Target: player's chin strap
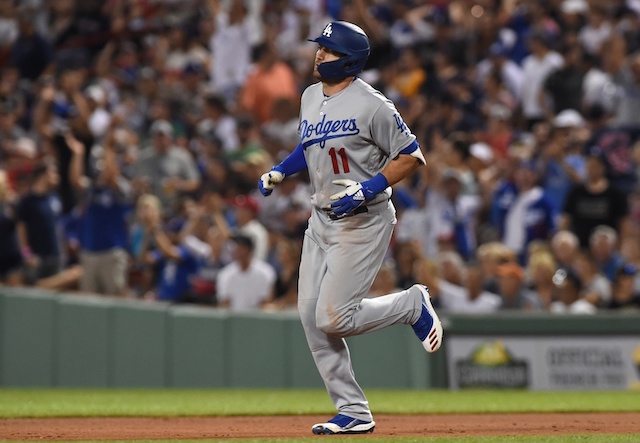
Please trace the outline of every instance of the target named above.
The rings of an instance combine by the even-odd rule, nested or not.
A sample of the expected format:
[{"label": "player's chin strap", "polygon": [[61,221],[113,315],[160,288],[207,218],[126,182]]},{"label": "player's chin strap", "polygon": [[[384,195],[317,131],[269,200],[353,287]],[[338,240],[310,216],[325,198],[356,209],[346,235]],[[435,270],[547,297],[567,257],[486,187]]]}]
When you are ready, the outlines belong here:
[{"label": "player's chin strap", "polygon": [[334,180],[332,183],[336,185],[345,186],[344,190],[330,196],[330,200],[333,201],[326,209],[332,218],[342,218],[350,214],[364,203],[371,200],[389,186],[387,179],[381,172],[374,177],[368,180],[361,182],[357,182],[353,180],[347,179]]}]

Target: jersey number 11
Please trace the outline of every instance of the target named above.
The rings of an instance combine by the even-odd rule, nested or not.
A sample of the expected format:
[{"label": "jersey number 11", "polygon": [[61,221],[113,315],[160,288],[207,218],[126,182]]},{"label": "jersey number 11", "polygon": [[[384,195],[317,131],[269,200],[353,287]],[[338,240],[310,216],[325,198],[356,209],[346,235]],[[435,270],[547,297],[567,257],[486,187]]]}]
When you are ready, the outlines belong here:
[{"label": "jersey number 11", "polygon": [[337,151],[335,147],[331,147],[328,152],[332,162],[334,174],[340,174],[340,167],[338,160],[338,155],[342,164],[343,173],[349,173],[350,171],[348,162],[348,158],[346,154],[346,149],[343,147],[338,150]]}]

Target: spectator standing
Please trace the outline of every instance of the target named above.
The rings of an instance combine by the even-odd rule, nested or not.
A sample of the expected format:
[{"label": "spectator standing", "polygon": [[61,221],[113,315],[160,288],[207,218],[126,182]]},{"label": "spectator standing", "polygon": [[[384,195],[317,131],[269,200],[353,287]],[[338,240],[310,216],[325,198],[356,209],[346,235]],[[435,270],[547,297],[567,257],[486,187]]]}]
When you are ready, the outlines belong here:
[{"label": "spectator standing", "polygon": [[220,307],[227,308],[233,311],[258,310],[273,297],[273,291],[276,278],[276,274],[272,267],[265,262],[253,257],[253,242],[250,237],[239,235],[232,237],[234,245],[233,253],[234,259],[231,263],[219,271],[217,278],[217,298]]},{"label": "spectator standing", "polygon": [[83,271],[80,283],[80,290],[99,294],[124,296],[128,286],[128,273],[129,257],[127,251],[129,243],[127,218],[132,206],[130,184],[120,173],[113,144],[113,132],[109,132],[105,140],[104,147],[104,156],[101,160],[102,167],[93,181],[84,174],[84,145],[71,135],[67,135],[66,141],[72,153],[70,168],[70,181],[79,194],[79,203],[81,215],[79,239],[81,248],[80,261]]},{"label": "spectator standing", "polygon": [[531,54],[523,60],[522,105],[523,114],[527,122],[528,129],[531,130],[535,124],[545,119],[542,103],[545,99],[544,94],[544,83],[549,74],[555,70],[563,66],[563,59],[561,55],[556,52],[551,50],[546,32],[541,30],[535,30],[528,36],[528,41]]},{"label": "spectator standing", "polygon": [[152,138],[152,145],[142,152],[133,169],[134,186],[143,191],[149,191],[160,198],[164,210],[171,210],[176,204],[181,194],[194,192],[200,184],[200,175],[193,159],[187,151],[173,145],[173,128],[167,120],[155,120],[150,129],[150,134]]},{"label": "spectator standing", "polygon": [[588,248],[591,232],[599,225],[607,225],[617,230],[621,229],[628,212],[628,204],[626,196],[612,186],[606,176],[605,161],[600,148],[592,148],[589,152],[586,164],[586,180],[583,184],[575,185],[567,196],[563,211],[562,228],[571,230],[576,233],[583,248]]},{"label": "spectator standing", "polygon": [[22,197],[18,203],[17,211],[18,221],[17,230],[23,256],[27,267],[26,272],[27,281],[32,284],[39,279],[55,275],[62,270],[63,262],[60,240],[60,223],[62,212],[62,203],[55,190],[59,182],[58,170],[53,162],[39,164],[32,172],[30,188],[27,194]]}]

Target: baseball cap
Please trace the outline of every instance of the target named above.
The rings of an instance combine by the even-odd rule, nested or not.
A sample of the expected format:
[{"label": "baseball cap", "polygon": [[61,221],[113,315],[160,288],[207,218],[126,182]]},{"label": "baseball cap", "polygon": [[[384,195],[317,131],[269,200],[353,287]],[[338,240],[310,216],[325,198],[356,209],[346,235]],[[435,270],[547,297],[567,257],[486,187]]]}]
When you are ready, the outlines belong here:
[{"label": "baseball cap", "polygon": [[559,128],[565,128],[584,127],[585,121],[581,114],[577,111],[572,109],[566,109],[557,114],[553,121],[553,126]]},{"label": "baseball cap", "polygon": [[172,125],[166,120],[155,120],[152,124],[150,130],[150,134],[153,136],[159,134],[161,134],[169,136],[173,136],[174,132]]},{"label": "baseball cap", "polygon": [[471,156],[477,158],[485,163],[490,163],[494,158],[494,154],[492,149],[487,143],[481,142],[471,144],[470,148],[470,152]]},{"label": "baseball cap", "polygon": [[570,14],[586,14],[589,10],[589,6],[586,0],[564,0],[561,4],[560,8],[563,13]]},{"label": "baseball cap", "polygon": [[619,267],[617,271],[616,272],[616,277],[624,276],[628,276],[632,277],[636,275],[637,271],[637,267],[634,264],[628,263]]},{"label": "baseball cap", "polygon": [[253,197],[249,195],[237,195],[233,200],[231,204],[237,208],[246,208],[250,210],[256,215],[259,211],[259,205],[257,200]]}]

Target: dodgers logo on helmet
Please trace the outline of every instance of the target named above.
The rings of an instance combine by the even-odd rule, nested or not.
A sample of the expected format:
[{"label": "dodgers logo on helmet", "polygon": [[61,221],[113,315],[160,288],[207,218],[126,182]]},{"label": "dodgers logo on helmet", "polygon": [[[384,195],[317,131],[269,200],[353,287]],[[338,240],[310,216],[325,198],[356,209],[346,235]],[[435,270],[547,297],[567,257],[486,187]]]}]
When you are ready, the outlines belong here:
[{"label": "dodgers logo on helmet", "polygon": [[334,61],[321,63],[318,67],[318,71],[323,79],[334,80],[339,80],[351,76],[356,75],[362,71],[370,53],[370,45],[369,40],[366,34],[361,28],[354,24],[342,21],[335,21],[326,25],[322,33],[318,38],[311,40],[342,55],[339,59]]}]

